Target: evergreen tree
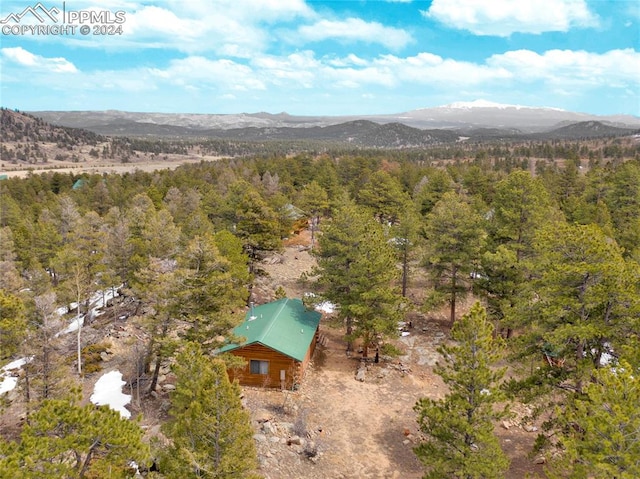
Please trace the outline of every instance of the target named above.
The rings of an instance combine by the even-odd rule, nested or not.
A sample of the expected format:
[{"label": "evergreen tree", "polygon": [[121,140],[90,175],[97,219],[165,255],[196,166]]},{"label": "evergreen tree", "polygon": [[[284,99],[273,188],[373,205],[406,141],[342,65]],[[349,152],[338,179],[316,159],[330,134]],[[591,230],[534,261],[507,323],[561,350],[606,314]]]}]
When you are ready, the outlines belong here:
[{"label": "evergreen tree", "polygon": [[344,206],[338,210],[333,220],[327,227],[319,242],[318,263],[319,282],[325,289],[323,293],[325,297],[339,306],[339,314],[346,323],[346,336],[348,343],[348,350],[352,350],[352,341],[357,338],[362,338],[365,357],[370,344],[377,335],[388,336],[395,332],[400,313],[399,305],[401,298],[396,286],[399,271],[396,267],[396,254],[393,248],[388,242],[381,225],[346,197]]},{"label": "evergreen tree", "polygon": [[514,324],[523,326],[523,333],[519,339],[529,351],[539,355],[545,350],[564,361],[564,369],[573,375],[574,386],[579,388],[582,375],[589,374],[590,369],[599,367],[603,353],[614,353],[627,344],[637,324],[637,316],[639,309],[639,272],[637,263],[624,260],[621,249],[615,242],[605,236],[597,225],[558,225],[548,227],[541,231],[535,245],[536,255],[529,265],[530,279],[523,295],[513,313]]},{"label": "evergreen tree", "polygon": [[391,230],[393,237],[390,241],[396,249],[402,265],[402,286],[401,293],[403,297],[406,297],[410,273],[409,263],[414,255],[415,248],[418,238],[418,230],[420,223],[419,216],[411,203],[408,203],[405,210],[400,215],[398,224],[394,226]]},{"label": "evergreen tree", "polygon": [[547,476],[552,479],[558,478],[633,479],[640,477],[640,413],[638,409],[640,402],[640,369],[635,369],[623,359],[616,367],[606,367],[594,372],[593,380],[585,386],[583,394],[576,394],[568,406],[557,412],[561,422],[559,445],[562,451],[552,461]]},{"label": "evergreen tree", "polygon": [[131,460],[141,464],[149,459],[149,450],[142,441],[143,431],[135,422],[122,418],[118,412],[110,409],[106,406],[97,406],[90,404],[79,406],[75,401],[67,399],[45,400],[39,410],[30,416],[29,423],[24,426],[18,443],[0,443],[0,471],[7,477],[18,479],[61,479],[103,477],[122,478],[131,477],[132,470],[129,466]]},{"label": "evergreen tree", "polygon": [[533,255],[533,244],[536,232],[546,223],[560,221],[561,214],[553,208],[550,196],[541,181],[534,178],[527,171],[515,171],[497,184],[491,211],[488,221],[488,241],[490,250],[480,258],[480,272],[474,282],[474,291],[484,296],[487,300],[489,317],[498,321],[502,329],[506,329],[505,336],[510,337],[512,330],[504,321],[510,310],[514,307],[518,293],[522,290],[526,275],[523,261]]},{"label": "evergreen tree", "polygon": [[372,174],[369,180],[358,193],[357,199],[358,203],[363,205],[372,210],[374,217],[382,223],[389,224],[395,224],[406,209],[410,200],[409,196],[402,188],[400,182],[386,171],[380,170]]},{"label": "evergreen tree", "polygon": [[68,392],[69,381],[64,378],[68,373],[64,366],[61,351],[62,337],[58,334],[63,326],[59,316],[56,312],[56,298],[55,293],[48,291],[33,298],[34,306],[27,338],[21,349],[21,354],[31,359],[23,367],[24,374],[21,380],[28,415],[32,409],[37,408],[38,402],[47,399],[59,398]]},{"label": "evergreen tree", "polygon": [[188,328],[184,334],[186,338],[212,348],[221,346],[215,342],[215,338],[228,333],[243,318],[233,313],[245,304],[248,296],[246,288],[236,289],[236,279],[231,275],[234,269],[229,260],[222,256],[218,249],[213,235],[209,234],[202,237],[197,236],[188,243],[179,257],[179,265],[184,276],[180,283],[181,291],[176,291],[172,294],[179,297],[179,314],[188,322]]},{"label": "evergreen tree", "polygon": [[536,233],[542,226],[560,216],[553,208],[552,201],[548,192],[541,181],[532,177],[527,171],[514,171],[506,178],[497,184],[488,228],[490,241],[496,247],[502,244],[515,252],[518,262],[532,255],[533,244]]},{"label": "evergreen tree", "polygon": [[0,289],[0,361],[9,358],[18,351],[21,343],[27,333],[27,320],[25,308],[23,301],[17,296]]},{"label": "evergreen tree", "polygon": [[15,246],[11,229],[8,227],[0,227],[0,289],[10,293],[16,294],[23,288],[24,282],[18,269],[17,256],[15,252]]},{"label": "evergreen tree", "polygon": [[242,407],[239,386],[229,381],[224,362],[204,355],[199,346],[189,342],[182,352],[177,356],[174,370],[177,379],[176,388],[171,397],[170,419],[163,428],[173,444],[164,452],[160,465],[161,472],[168,477],[195,478],[230,478],[247,479],[256,477],[257,459],[249,413]]},{"label": "evergreen tree", "polygon": [[418,207],[420,214],[424,216],[428,215],[444,194],[454,189],[454,183],[451,177],[447,171],[439,169],[432,169],[427,176],[423,176],[414,189],[413,197]]},{"label": "evergreen tree", "polygon": [[311,236],[311,248],[314,248],[315,238],[315,232],[320,222],[321,217],[329,208],[329,202],[327,192],[316,181],[312,181],[303,188],[300,195],[300,207],[310,215],[311,226],[310,224]]},{"label": "evergreen tree", "polygon": [[241,298],[247,298],[248,290],[253,278],[249,271],[249,258],[243,249],[242,241],[227,230],[222,230],[214,234],[214,240],[219,252],[228,262],[230,276],[234,284],[233,291]]},{"label": "evergreen tree", "polygon": [[241,239],[243,246],[251,261],[250,265],[252,273],[255,263],[259,258],[260,252],[277,250],[281,248],[282,244],[281,238],[282,226],[277,213],[265,202],[256,189],[244,181],[240,181],[233,185],[230,192],[229,205],[233,212],[233,232]]},{"label": "evergreen tree", "polygon": [[624,248],[624,254],[640,261],[640,162],[636,160],[624,163],[611,174],[610,181],[610,187],[605,199],[612,218],[618,244]]},{"label": "evergreen tree", "polygon": [[451,333],[454,344],[440,347],[439,352],[443,355],[444,365],[438,364],[435,370],[449,387],[449,392],[442,400],[420,399],[414,408],[417,413],[420,430],[428,438],[415,448],[416,455],[426,466],[425,478],[488,479],[503,477],[510,463],[504,454],[493,431],[495,420],[502,417],[502,413],[496,412],[496,406],[503,398],[499,388],[505,369],[495,369],[496,362],[503,357],[504,348],[500,339],[494,337],[493,327],[487,319],[485,310],[477,302],[469,312],[454,324]]},{"label": "evergreen tree", "polygon": [[141,319],[141,324],[149,336],[149,357],[147,363],[153,362],[153,370],[148,392],[155,391],[161,366],[163,361],[172,356],[177,346],[177,339],[172,333],[180,321],[180,295],[184,273],[178,270],[178,266],[176,260],[151,258],[148,266],[139,271],[135,276],[135,281],[132,287],[134,293],[147,307],[146,315]]},{"label": "evergreen tree", "polygon": [[427,255],[425,259],[427,270],[433,280],[435,292],[431,299],[434,303],[440,299],[446,299],[450,306],[450,323],[454,324],[457,299],[468,291],[466,280],[474,269],[484,245],[486,234],[483,228],[482,219],[461,196],[453,192],[446,192],[427,217],[424,231],[424,235],[427,242]]}]

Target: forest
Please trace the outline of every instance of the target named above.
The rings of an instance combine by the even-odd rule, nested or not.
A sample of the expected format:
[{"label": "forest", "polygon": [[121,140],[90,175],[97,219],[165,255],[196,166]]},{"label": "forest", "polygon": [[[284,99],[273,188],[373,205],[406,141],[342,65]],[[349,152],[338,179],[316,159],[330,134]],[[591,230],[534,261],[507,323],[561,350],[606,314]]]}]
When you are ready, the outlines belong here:
[{"label": "forest", "polygon": [[[264,153],[181,166],[175,170],[116,174],[64,174],[53,171],[0,180],[0,366],[25,357],[15,390],[1,396],[3,416],[21,410],[21,423],[0,433],[0,477],[22,478],[183,477],[261,477],[247,411],[242,407],[240,387],[227,379],[231,358],[216,354],[255,297],[253,286],[263,272],[261,261],[301,229],[310,228],[317,266],[307,280],[316,301],[328,300],[337,305],[346,349],[371,360],[374,349],[392,354],[398,324],[412,312],[447,307],[451,340],[441,347],[442,360],[434,369],[449,388],[443,399],[424,398],[412,405],[422,438],[414,451],[428,478],[503,478],[510,464],[493,431],[512,403],[527,403],[543,422],[534,450],[544,456],[546,478],[640,478],[640,147],[637,142],[603,139],[592,141],[468,144],[422,150],[313,151]],[[101,341],[84,335],[80,320],[71,340],[61,335],[62,317],[98,321],[90,316],[90,298],[115,288],[135,312],[130,318],[140,330],[124,381],[136,385],[142,402],[156,394],[158,379],[168,364],[176,379],[166,420],[155,437],[108,407],[87,403],[82,383],[99,369]],[[179,142],[119,139],[117,150],[128,157],[138,149],[161,153],[181,148]],[[408,293],[416,269],[428,280],[419,302]],[[459,304],[470,297],[476,305],[461,313]],[[208,149],[208,142],[183,147]]]}]

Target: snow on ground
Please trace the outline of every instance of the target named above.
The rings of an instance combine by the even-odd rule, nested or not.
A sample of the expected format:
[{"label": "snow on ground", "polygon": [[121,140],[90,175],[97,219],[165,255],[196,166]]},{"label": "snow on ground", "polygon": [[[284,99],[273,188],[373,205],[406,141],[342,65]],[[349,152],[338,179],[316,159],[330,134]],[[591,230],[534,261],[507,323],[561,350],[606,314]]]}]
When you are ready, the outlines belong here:
[{"label": "snow on ground", "polygon": [[0,394],[3,394],[12,390],[16,387],[17,383],[17,377],[9,376],[3,378],[1,383],[0,384]]},{"label": "snow on ground", "polygon": [[328,301],[325,301],[320,303],[314,308],[318,311],[320,311],[325,313],[330,314],[334,313],[336,309],[336,305]]},{"label": "snow on ground", "polygon": [[94,391],[90,398],[91,402],[97,405],[107,405],[112,409],[119,412],[123,418],[130,418],[132,413],[124,407],[131,401],[131,395],[122,393],[122,386],[127,383],[122,380],[122,373],[116,370],[107,373],[99,378],[94,387]]},{"label": "snow on ground", "polygon": [[[329,314],[333,313],[338,309],[336,305],[330,302],[325,300],[320,302],[315,305],[315,310]],[[310,292],[305,292],[303,296],[306,298],[315,298],[317,294]]]},{"label": "snow on ground", "polygon": [[[105,290],[96,292],[90,299],[89,304],[91,309],[89,313],[92,318],[99,316],[102,312],[97,310],[106,306],[107,301],[119,295],[117,291],[119,288],[113,287]],[[74,317],[66,328],[56,334],[56,337],[60,335],[68,334],[78,330],[80,327],[84,325],[86,315]],[[63,315],[67,311],[67,307],[57,308],[58,315]],[[72,303],[70,306],[71,310],[77,307],[77,303]]]},{"label": "snow on ground", "polygon": [[17,377],[13,376],[10,371],[21,368],[25,364],[31,360],[31,356],[26,358],[21,358],[13,361],[0,369],[0,395],[10,391],[16,387],[17,383]]},{"label": "snow on ground", "polygon": [[[20,358],[0,368],[0,394],[13,390],[17,384],[17,378],[9,371],[18,369],[31,360],[31,358]],[[105,307],[108,301],[117,296],[119,287],[113,287],[105,290],[96,292],[90,299],[90,313],[91,317],[96,317],[103,313],[99,309]],[[55,335],[55,337],[77,331],[80,326],[84,324],[85,315],[74,317],[66,328]],[[55,311],[59,316],[63,316],[68,311],[67,307],[60,307]],[[77,303],[72,303],[70,306],[71,310],[77,307]]]}]

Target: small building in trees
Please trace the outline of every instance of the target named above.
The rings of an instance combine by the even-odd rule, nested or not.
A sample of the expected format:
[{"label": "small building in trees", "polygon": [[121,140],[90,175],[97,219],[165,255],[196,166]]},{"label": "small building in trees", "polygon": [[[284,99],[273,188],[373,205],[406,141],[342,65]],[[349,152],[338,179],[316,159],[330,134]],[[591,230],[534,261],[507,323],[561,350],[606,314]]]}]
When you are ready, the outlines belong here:
[{"label": "small building in trees", "polygon": [[228,352],[246,360],[245,368],[230,369],[228,372],[231,380],[237,379],[241,385],[289,389],[295,389],[302,379],[314,352],[318,338],[321,313],[306,308],[300,299],[284,298],[273,302],[254,307],[246,314],[245,319],[233,332],[235,336],[244,339],[240,344],[229,344],[221,348],[220,352]]}]

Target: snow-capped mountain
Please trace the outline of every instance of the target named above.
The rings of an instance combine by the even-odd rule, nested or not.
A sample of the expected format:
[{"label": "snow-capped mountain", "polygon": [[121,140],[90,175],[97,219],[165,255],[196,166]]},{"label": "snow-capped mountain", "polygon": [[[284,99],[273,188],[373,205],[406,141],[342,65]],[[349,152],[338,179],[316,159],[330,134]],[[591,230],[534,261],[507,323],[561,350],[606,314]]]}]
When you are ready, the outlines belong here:
[{"label": "snow-capped mountain", "polygon": [[561,109],[549,107],[534,107],[519,105],[506,104],[498,103],[480,99],[472,101],[467,102],[461,101],[437,107],[435,108],[446,109],[461,109],[484,108],[493,108],[502,110],[511,108],[519,110],[520,109],[540,109],[544,110],[567,111]]}]

